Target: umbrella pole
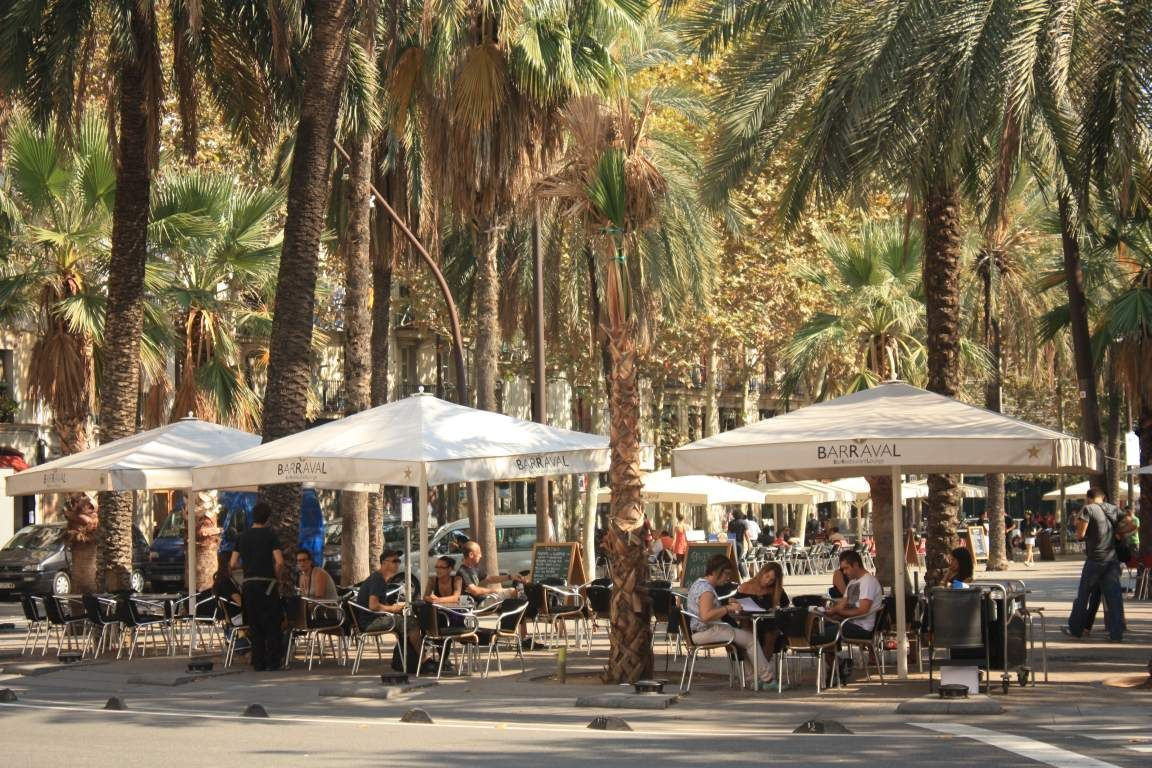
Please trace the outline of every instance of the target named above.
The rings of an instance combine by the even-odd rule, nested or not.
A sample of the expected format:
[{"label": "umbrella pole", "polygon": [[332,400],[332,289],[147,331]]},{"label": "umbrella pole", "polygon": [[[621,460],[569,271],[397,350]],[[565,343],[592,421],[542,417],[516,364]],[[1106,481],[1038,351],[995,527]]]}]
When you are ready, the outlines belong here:
[{"label": "umbrella pole", "polygon": [[188,608],[193,617],[189,625],[192,629],[189,636],[189,655],[190,657],[196,652],[195,611],[195,602],[197,593],[196,566],[198,558],[196,536],[196,520],[195,499],[198,492],[190,489],[185,491],[186,535],[187,540],[186,553],[186,566],[187,586],[189,598]]},{"label": "umbrella pole", "polygon": [[903,527],[901,470],[899,466],[893,466],[891,470],[894,565],[894,590],[896,614],[897,661],[897,671],[900,679],[908,679],[906,622],[905,607],[905,568],[903,542]]},{"label": "umbrella pole", "polygon": [[[406,593],[410,591],[412,562],[411,553],[411,521],[404,521],[405,541],[405,566],[409,584],[405,592],[405,598],[409,605],[412,601],[412,597]],[[400,639],[401,651],[401,662],[403,674],[408,674],[407,663],[408,657],[407,648],[408,644],[407,621],[409,611],[406,607],[401,613],[402,630]]]}]

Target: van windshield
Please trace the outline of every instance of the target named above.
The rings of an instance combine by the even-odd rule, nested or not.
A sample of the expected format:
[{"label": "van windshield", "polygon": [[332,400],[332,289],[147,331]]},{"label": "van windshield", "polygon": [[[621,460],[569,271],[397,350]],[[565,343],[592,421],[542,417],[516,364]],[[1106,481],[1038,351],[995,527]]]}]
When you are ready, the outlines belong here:
[{"label": "van windshield", "polygon": [[169,515],[161,525],[157,533],[155,538],[180,538],[184,536],[186,528],[185,518],[182,510],[175,510]]},{"label": "van windshield", "polygon": [[58,546],[62,538],[64,530],[63,526],[52,526],[38,525],[28,527],[18,532],[6,545],[3,549],[10,550],[24,550],[33,551],[53,549]]}]

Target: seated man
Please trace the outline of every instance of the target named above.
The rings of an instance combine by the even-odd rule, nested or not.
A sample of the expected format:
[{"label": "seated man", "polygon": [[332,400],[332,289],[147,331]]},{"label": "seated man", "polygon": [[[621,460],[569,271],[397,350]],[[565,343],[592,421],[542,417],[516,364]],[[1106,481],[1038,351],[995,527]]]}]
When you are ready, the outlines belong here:
[{"label": "seated man", "polygon": [[[473,541],[467,541],[462,547],[463,556],[457,571],[457,576],[462,580],[463,592],[478,603],[485,600],[495,601],[520,597],[520,591],[516,588],[526,581],[517,574],[497,574],[489,575],[481,562],[482,553],[480,545]],[[528,651],[537,647],[531,638],[525,638],[526,630],[525,622],[521,622],[517,630],[522,638],[522,647]],[[501,585],[505,581],[511,581],[514,586],[506,588]]]},{"label": "seated man", "polygon": [[[877,617],[871,610],[883,600],[883,589],[878,579],[864,568],[860,555],[855,550],[844,550],[839,555],[840,569],[847,581],[844,597],[832,603],[825,612],[826,617],[844,620],[841,630],[841,636],[850,639],[870,639]],[[816,639],[817,644],[830,643],[836,636],[837,627],[829,622]],[[851,674],[851,662],[846,658],[842,661],[839,678],[843,684]],[[829,667],[829,678],[833,670],[831,665],[835,662],[835,649],[829,648],[825,653],[825,660]]]},{"label": "seated man", "polygon": [[839,545],[843,545],[846,540],[838,526],[832,526],[827,539],[828,542]]},{"label": "seated man", "polygon": [[[378,570],[372,573],[361,585],[355,603],[381,616],[371,617],[361,612],[356,613],[363,631],[389,631],[400,628],[400,616],[408,604],[402,600],[404,585],[404,575],[399,573],[401,554],[398,550],[386,549],[381,553]],[[409,649],[420,649],[422,642],[417,620],[410,618],[407,627],[407,640]],[[417,653],[413,650],[408,650],[409,661],[415,661]],[[393,668],[400,666],[398,654],[393,661]]]},{"label": "seated man", "polygon": [[482,554],[480,545],[474,541],[469,541],[462,545],[463,556],[456,574],[462,579],[464,592],[478,602],[490,597],[507,598],[517,597],[516,587],[505,588],[501,586],[504,581],[510,581],[515,584],[524,582],[521,576],[512,574],[497,574],[489,575],[481,562]]}]

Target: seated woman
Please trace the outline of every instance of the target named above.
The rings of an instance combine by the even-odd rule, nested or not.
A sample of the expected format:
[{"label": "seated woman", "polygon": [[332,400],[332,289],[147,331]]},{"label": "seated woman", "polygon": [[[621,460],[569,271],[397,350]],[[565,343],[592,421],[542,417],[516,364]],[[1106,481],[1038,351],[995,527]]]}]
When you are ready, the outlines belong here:
[{"label": "seated woman", "polygon": [[772,668],[752,633],[747,630],[736,628],[724,622],[725,617],[740,615],[739,605],[733,602],[724,605],[719,601],[716,588],[730,579],[737,572],[734,565],[726,555],[714,555],[707,561],[705,575],[692,584],[686,600],[686,611],[694,615],[689,619],[693,642],[701,644],[731,641],[743,649],[748,657],[755,653],[757,666],[761,673],[758,686],[764,690],[775,679]]},{"label": "seated woman", "polygon": [[336,586],[330,574],[322,568],[316,567],[313,556],[308,549],[300,549],[297,553],[296,560],[299,571],[298,582],[297,584],[300,596],[316,600],[334,600],[338,597]]},{"label": "seated woman", "polygon": [[450,605],[458,605],[463,591],[463,581],[462,577],[454,573],[455,562],[451,557],[443,556],[436,560],[434,578],[430,579],[424,598],[426,602]]},{"label": "seated woman", "polygon": [[[789,606],[791,602],[783,588],[784,575],[781,565],[775,561],[764,564],[755,576],[739,585],[735,598],[748,597],[766,611]],[[757,626],[758,637],[766,655],[769,656],[783,649],[783,638],[778,631],[767,622],[760,622]]]},{"label": "seated woman", "polygon": [[953,589],[960,589],[967,588],[973,579],[974,563],[971,551],[964,547],[956,547],[947,557],[948,567],[945,577],[945,583]]}]

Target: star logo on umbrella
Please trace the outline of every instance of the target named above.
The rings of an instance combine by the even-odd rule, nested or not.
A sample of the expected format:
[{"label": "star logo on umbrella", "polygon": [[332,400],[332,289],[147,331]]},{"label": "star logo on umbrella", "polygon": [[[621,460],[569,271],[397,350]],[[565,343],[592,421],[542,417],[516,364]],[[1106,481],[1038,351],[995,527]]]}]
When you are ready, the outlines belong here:
[{"label": "star logo on umbrella", "polygon": [[1030,459],[1038,459],[1041,450],[1039,446],[1035,446],[1035,445],[1026,450]]},{"label": "star logo on umbrella", "polygon": [[406,480],[410,480],[412,476],[412,471],[411,467],[406,467],[403,473]]}]

